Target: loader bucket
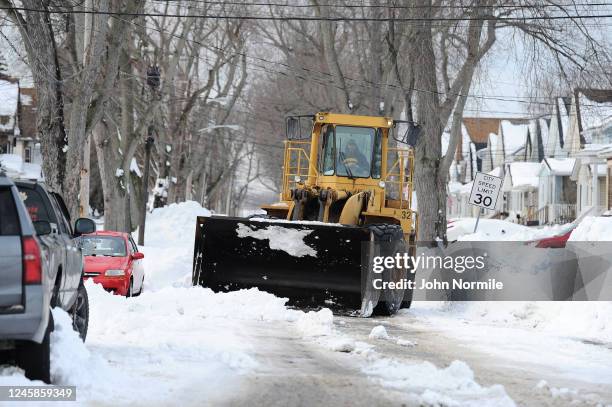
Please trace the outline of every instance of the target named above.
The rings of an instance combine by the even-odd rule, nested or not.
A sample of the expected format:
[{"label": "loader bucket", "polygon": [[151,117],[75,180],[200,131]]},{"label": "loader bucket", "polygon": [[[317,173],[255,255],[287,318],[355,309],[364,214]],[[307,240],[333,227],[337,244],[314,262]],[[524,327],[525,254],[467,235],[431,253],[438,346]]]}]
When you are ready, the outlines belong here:
[{"label": "loader bucket", "polygon": [[369,231],[365,228],[313,222],[291,222],[282,220],[254,219],[212,216],[197,218],[194,255],[193,284],[208,287],[217,292],[233,291],[238,289],[255,287],[281,297],[289,297],[289,304],[301,307],[323,306],[339,309],[361,309],[361,285],[362,243],[369,240]]}]

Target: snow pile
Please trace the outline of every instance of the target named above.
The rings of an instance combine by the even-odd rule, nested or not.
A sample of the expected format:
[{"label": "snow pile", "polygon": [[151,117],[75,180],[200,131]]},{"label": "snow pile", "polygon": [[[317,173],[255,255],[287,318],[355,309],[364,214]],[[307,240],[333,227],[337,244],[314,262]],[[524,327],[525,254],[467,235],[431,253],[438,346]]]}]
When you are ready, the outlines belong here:
[{"label": "snow pile", "polygon": [[[69,316],[62,310],[54,310],[56,328],[52,335],[52,376],[55,384],[77,385],[79,401],[103,400],[108,405],[129,404],[130,400],[136,400],[144,405],[172,400],[178,405],[192,400],[194,387],[198,389],[200,399],[205,405],[211,396],[224,397],[239,385],[241,376],[248,373],[259,364],[252,356],[254,346],[249,336],[252,327],[271,321],[297,322],[305,313],[285,308],[285,300],[255,289],[221,294],[216,294],[202,287],[178,288],[169,287],[154,293],[144,293],[139,297],[129,299],[109,294],[89,280],[86,285],[90,299],[90,323],[87,341],[84,345],[72,328]],[[29,383],[17,370],[4,369],[0,383]],[[330,324],[333,318],[329,309],[316,313],[324,326]],[[164,385],[152,385],[162,379]]]},{"label": "snow pile", "polygon": [[535,387],[536,392],[542,393],[546,396],[548,394],[559,403],[582,406],[582,405],[593,406],[605,406],[604,401],[598,396],[594,394],[582,394],[575,389],[567,388],[563,387],[559,388],[549,385],[547,381],[541,380]]},{"label": "snow pile", "polygon": [[21,156],[14,154],[0,154],[0,166],[6,173],[9,177],[14,178],[36,180],[43,180],[42,169],[39,164],[29,163],[24,162]]},{"label": "snow pile", "polygon": [[415,341],[403,339],[399,338],[401,339],[397,339],[397,345],[407,347],[413,347],[417,346],[418,343]]},{"label": "snow pile", "polygon": [[602,217],[586,216],[581,222],[572,232],[568,241],[612,241],[612,217]]},{"label": "snow pile", "polygon": [[[177,204],[172,204],[166,207],[156,209],[151,213],[147,214],[147,220],[145,232],[145,245],[138,249],[144,253],[145,284],[144,291],[161,289],[168,286],[174,286],[178,287],[191,286],[191,278],[196,220],[198,216],[210,216],[211,212],[194,201],[188,201]],[[134,232],[133,236],[136,241],[138,233]]]},{"label": "snow pile", "polygon": [[370,339],[389,339],[389,336],[384,326],[382,325],[378,325],[373,328],[370,333],[369,336]]},{"label": "snow pile", "polygon": [[449,321],[459,321],[463,324],[472,323],[507,327],[520,328],[529,331],[563,337],[577,338],[583,340],[599,342],[612,342],[612,302],[599,301],[579,302],[556,302],[540,301],[536,302],[520,301],[504,301],[488,302],[475,301],[450,303],[434,302],[425,302],[415,303],[415,307],[409,311],[423,320],[445,326]]},{"label": "snow pile", "polygon": [[103,395],[107,392],[100,388],[99,384],[104,382],[104,386],[113,387],[120,385],[126,378],[114,371],[106,360],[96,353],[91,353],[75,331],[73,330],[71,317],[65,311],[55,308],[53,313],[55,328],[51,335],[51,375],[53,383],[57,385],[67,385],[78,386],[77,397],[81,400],[80,393]]},{"label": "snow pile", "polygon": [[319,311],[313,311],[302,314],[296,323],[296,327],[301,334],[306,337],[331,335],[333,331],[333,312],[326,308]]},{"label": "snow pile", "polygon": [[447,232],[448,240],[453,241],[457,240],[464,241],[526,241],[535,240],[560,234],[568,226],[561,225],[557,225],[540,228],[532,228],[501,220],[493,219],[480,219],[476,233],[473,233],[476,221],[476,218],[463,218],[455,221],[448,226]]},{"label": "snow pile", "polygon": [[425,362],[414,364],[403,363],[392,359],[380,359],[365,367],[364,372],[377,379],[381,385],[409,393],[415,405],[476,406],[494,406],[499,407],[515,405],[500,384],[489,387],[483,387],[474,380],[474,373],[466,363],[459,361],[454,361],[447,368],[439,369],[430,362]]},{"label": "snow pile", "polygon": [[244,224],[239,224],[236,231],[239,238],[251,237],[260,240],[268,240],[270,248],[274,250],[281,250],[292,256],[299,257],[309,256],[316,257],[317,253],[313,248],[305,244],[303,239],[310,234],[313,230],[302,230],[273,225],[267,227],[263,229],[254,230],[250,227]]},{"label": "snow pile", "polygon": [[178,204],[174,203],[162,208],[155,208],[152,213],[147,214],[147,219],[145,235],[145,246],[164,247],[170,245],[176,247],[185,244],[191,245],[191,250],[193,248],[196,224],[196,218],[199,216],[210,216],[211,212],[194,201],[187,201]]}]

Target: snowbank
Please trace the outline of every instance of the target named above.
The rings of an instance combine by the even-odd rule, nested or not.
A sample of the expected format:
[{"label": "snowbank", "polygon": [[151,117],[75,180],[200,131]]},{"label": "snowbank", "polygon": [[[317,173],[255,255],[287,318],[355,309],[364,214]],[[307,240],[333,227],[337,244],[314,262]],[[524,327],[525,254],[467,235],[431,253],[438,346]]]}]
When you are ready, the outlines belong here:
[{"label": "snowbank", "polygon": [[612,217],[602,217],[586,216],[572,233],[570,236],[569,241],[612,241]]},{"label": "snowbank", "polygon": [[28,163],[24,162],[21,156],[14,154],[0,154],[0,167],[6,172],[9,177],[14,178],[37,180],[43,180],[42,169],[39,164]]},{"label": "snowbank", "polygon": [[194,201],[187,201],[178,204],[174,203],[166,207],[154,209],[152,213],[147,214],[145,234],[145,246],[150,247],[178,247],[185,244],[189,244],[193,248],[197,216],[210,216],[211,212]]},{"label": "snowbank", "polygon": [[404,363],[391,359],[380,359],[363,369],[368,374],[378,379],[381,385],[410,393],[414,405],[451,406],[494,406],[499,407],[510,406],[514,407],[515,404],[500,384],[489,387],[483,387],[475,381],[473,372],[468,365],[460,361],[453,361],[448,367],[441,369],[429,362],[425,362],[412,364]]},{"label": "snowbank", "polygon": [[[191,286],[191,279],[194,243],[197,216],[210,216],[212,212],[193,201],[189,201],[176,204],[172,204],[166,207],[155,209],[152,213],[148,213],[145,234],[145,245],[139,248],[144,254],[145,283],[144,290],[158,290],[168,286],[181,287]],[[132,236],[137,240],[137,230]]]},{"label": "snowbank", "polygon": [[528,241],[556,235],[561,233],[568,226],[561,225],[549,226],[541,228],[532,228],[506,221],[494,219],[480,219],[478,226],[477,232],[473,233],[476,221],[476,218],[463,218],[450,223],[447,230],[448,240],[453,241],[457,240],[464,241]]},{"label": "snowbank", "polygon": [[601,342],[612,342],[612,302],[607,301],[573,302],[564,302],[540,301],[536,302],[520,301],[502,301],[488,302],[475,301],[450,303],[442,302],[417,302],[411,312],[428,321],[438,318],[449,318],[457,321],[474,322],[509,327],[523,328],[534,333],[544,333],[564,337],[578,338],[582,340]]}]

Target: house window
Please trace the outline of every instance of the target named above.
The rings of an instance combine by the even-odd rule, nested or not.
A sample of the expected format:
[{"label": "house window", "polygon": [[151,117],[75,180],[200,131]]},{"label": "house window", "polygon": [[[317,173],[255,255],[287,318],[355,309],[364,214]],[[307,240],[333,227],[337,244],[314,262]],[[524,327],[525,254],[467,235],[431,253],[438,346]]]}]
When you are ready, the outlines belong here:
[{"label": "house window", "polygon": [[32,158],[31,155],[31,149],[30,147],[26,147],[24,151],[24,161],[28,163],[30,163]]}]

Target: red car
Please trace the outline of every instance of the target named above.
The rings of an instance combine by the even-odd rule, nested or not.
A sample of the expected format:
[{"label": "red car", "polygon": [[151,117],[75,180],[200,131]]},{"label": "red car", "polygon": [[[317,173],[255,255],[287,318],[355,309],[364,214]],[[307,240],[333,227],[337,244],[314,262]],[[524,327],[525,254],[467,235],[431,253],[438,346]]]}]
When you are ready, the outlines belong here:
[{"label": "red car", "polygon": [[108,231],[99,231],[92,234],[82,235],[82,249],[84,257],[84,279],[93,278],[94,283],[100,283],[105,289],[119,295],[129,296],[138,295],[142,292],[144,279],[144,269],[142,263],[143,253],[139,252],[136,244],[128,233]]}]

